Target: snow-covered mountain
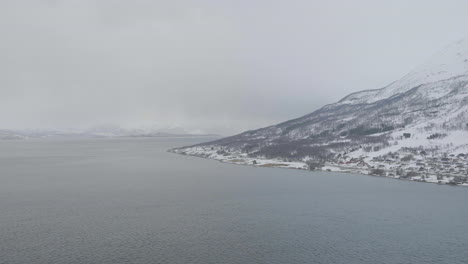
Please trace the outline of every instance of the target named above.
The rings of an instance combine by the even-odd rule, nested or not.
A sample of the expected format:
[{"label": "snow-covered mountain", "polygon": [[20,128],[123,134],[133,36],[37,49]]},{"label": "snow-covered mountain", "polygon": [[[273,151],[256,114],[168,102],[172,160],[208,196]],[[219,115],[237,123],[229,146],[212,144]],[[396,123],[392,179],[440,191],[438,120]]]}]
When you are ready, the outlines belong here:
[{"label": "snow-covered mountain", "polygon": [[417,67],[404,77],[382,89],[371,90],[358,92],[347,96],[337,104],[347,104],[370,103],[385,99],[397,94],[403,93],[413,88],[423,84],[427,84],[449,79],[455,77],[465,75],[468,73],[468,39],[463,39],[450,45],[441,51],[432,56],[429,60]]},{"label": "snow-covered mountain", "polygon": [[390,152],[401,152],[408,151],[430,153],[437,155],[459,154],[468,152],[468,39],[463,39],[449,46],[399,80],[381,89],[363,91],[351,94],[336,103],[330,104],[308,115],[279,124],[211,142],[174,150],[176,152],[224,160],[228,157],[244,157],[260,159],[274,159],[282,161],[306,162],[312,160],[318,160],[334,163],[342,161],[343,157],[359,159],[369,163],[378,156],[383,156]]}]

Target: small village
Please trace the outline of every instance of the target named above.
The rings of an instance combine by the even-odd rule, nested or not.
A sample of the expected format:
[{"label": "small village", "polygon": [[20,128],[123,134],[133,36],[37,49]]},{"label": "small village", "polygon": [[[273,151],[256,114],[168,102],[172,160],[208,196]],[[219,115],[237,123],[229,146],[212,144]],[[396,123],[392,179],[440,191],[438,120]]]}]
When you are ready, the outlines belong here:
[{"label": "small village", "polygon": [[337,162],[333,162],[321,168],[327,170],[333,170],[328,166],[337,167],[341,170],[357,170],[361,173],[366,173],[372,175],[423,182],[456,185],[468,185],[468,153],[461,153],[455,154],[443,153],[439,154],[411,148],[404,148],[399,151],[394,153],[390,152],[388,154],[371,158],[367,157],[354,158],[350,158],[345,155],[339,158]]},{"label": "small village", "polygon": [[439,151],[420,148],[402,148],[394,152],[387,152],[387,154],[379,155],[374,152],[367,152],[362,148],[358,148],[351,151],[338,154],[332,159],[320,160],[315,159],[298,161],[283,159],[269,159],[262,157],[251,157],[247,153],[237,152],[227,152],[222,149],[210,147],[199,146],[187,149],[176,149],[171,151],[176,153],[214,159],[222,162],[245,165],[251,165],[257,167],[270,167],[298,169],[316,171],[325,171],[345,173],[354,173],[412,181],[451,185],[468,186],[468,153],[448,153]]}]

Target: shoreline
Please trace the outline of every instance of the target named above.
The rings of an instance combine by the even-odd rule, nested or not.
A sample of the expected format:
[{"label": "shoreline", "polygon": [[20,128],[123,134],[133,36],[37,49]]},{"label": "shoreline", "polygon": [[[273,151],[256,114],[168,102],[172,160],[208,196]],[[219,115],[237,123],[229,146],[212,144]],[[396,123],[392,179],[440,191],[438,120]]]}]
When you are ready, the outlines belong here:
[{"label": "shoreline", "polygon": [[[325,169],[317,170],[311,170],[306,168],[307,164],[303,162],[286,162],[277,160],[273,160],[254,158],[248,158],[254,161],[260,161],[262,164],[255,164],[244,161],[245,157],[240,157],[229,159],[218,159],[198,154],[189,154],[182,152],[178,152],[177,149],[171,149],[166,151],[175,154],[199,158],[216,161],[220,163],[236,165],[243,166],[247,166],[257,168],[269,168],[288,169],[292,169],[313,172],[319,172],[326,173],[331,172],[345,174],[353,174],[357,175],[374,177],[379,178],[383,178],[406,181],[410,182],[423,183],[442,185],[457,187],[468,187],[468,184],[452,184],[448,182],[439,182],[420,180],[409,178],[400,178],[387,176],[377,175],[369,173],[365,173],[365,170],[359,170],[358,168],[354,168],[335,166],[331,164],[327,164],[323,167],[332,168],[337,168],[338,170]],[[291,166],[287,166],[291,164],[297,165],[298,163],[302,163],[304,167]],[[244,162],[240,162],[241,159]]]}]

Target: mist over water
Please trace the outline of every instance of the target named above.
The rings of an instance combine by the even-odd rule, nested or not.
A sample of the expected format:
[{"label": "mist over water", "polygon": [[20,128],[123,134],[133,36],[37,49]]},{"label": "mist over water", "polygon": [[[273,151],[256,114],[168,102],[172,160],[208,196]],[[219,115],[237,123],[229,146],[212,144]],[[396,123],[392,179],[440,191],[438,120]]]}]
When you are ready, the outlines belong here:
[{"label": "mist over water", "polygon": [[49,141],[0,141],[0,263],[192,263],[412,263],[467,263],[468,229],[466,225],[468,192],[465,188],[425,184],[351,174],[317,173],[294,170],[259,168],[225,164],[214,161],[168,153],[169,148],[193,144],[205,139],[112,139]]},{"label": "mist over water", "polygon": [[395,0],[391,1],[357,0],[312,1],[308,0],[283,1],[271,0],[248,1],[178,0],[168,1],[152,0],[1,0],[0,5],[0,129],[87,129],[105,125],[122,126],[126,128],[163,127],[182,127],[189,131],[229,135],[278,123],[310,113],[353,92],[381,88],[399,79],[443,47],[466,36],[468,2],[460,0]]}]

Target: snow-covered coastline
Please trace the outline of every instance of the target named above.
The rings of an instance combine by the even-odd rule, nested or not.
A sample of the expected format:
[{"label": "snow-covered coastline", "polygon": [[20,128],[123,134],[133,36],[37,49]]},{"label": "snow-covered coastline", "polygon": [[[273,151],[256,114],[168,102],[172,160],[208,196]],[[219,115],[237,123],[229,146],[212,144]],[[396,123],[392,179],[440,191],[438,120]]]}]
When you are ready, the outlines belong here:
[{"label": "snow-covered coastline", "polygon": [[[311,168],[312,163],[305,161],[287,161],[279,159],[271,159],[255,157],[250,157],[244,153],[229,153],[210,148],[200,146],[195,147],[171,149],[169,152],[203,158],[216,160],[223,163],[261,167],[293,169],[330,172],[347,173],[384,177],[402,180],[458,186],[463,186],[468,187],[468,183],[460,179],[465,179],[468,172],[468,155],[462,154],[457,155],[451,154],[446,156],[434,157],[429,157],[424,153],[417,153],[411,150],[404,152],[395,153],[393,157],[364,157],[356,158],[351,155],[332,162],[328,161],[315,168]],[[403,153],[404,157],[400,157]]]}]

